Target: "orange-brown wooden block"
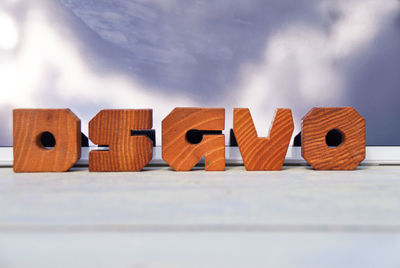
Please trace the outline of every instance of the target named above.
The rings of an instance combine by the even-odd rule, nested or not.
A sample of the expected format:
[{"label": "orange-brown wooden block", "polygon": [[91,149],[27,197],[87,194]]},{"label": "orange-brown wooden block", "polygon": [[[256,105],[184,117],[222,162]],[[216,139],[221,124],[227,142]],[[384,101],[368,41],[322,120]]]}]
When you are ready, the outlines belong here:
[{"label": "orange-brown wooden block", "polygon": [[[13,112],[13,144],[14,162],[13,167],[15,172],[63,172],[69,169],[79,160],[81,151],[81,141],[80,120],[70,109],[15,109]],[[51,133],[54,137],[56,143],[54,148],[45,148],[41,143],[41,136],[47,132]]]},{"label": "orange-brown wooden block", "polygon": [[256,131],[249,109],[245,108],[235,108],[233,116],[233,129],[235,136],[246,170],[252,171],[259,170],[281,170],[283,165],[294,127],[291,110],[289,109],[277,109],[269,134],[267,138],[263,137],[259,138]]},{"label": "orange-brown wooden block", "polygon": [[203,156],[205,156],[205,170],[210,171],[221,171],[225,170],[225,139],[223,134],[209,135],[202,135],[202,140],[195,144],[189,142],[186,138],[188,131],[194,130],[207,131],[224,130],[225,120],[225,109],[221,108],[175,108],[168,116],[163,119],[162,124],[162,157],[175,171],[189,171],[196,165]]},{"label": "orange-brown wooden block", "polygon": [[152,141],[146,136],[131,136],[131,130],[144,130],[152,128],[152,109],[112,109],[110,110],[101,110],[89,123],[89,139],[94,143],[98,145],[109,145],[109,151],[101,150],[92,150],[89,154],[89,171],[101,172],[122,171],[140,171],[149,163],[152,157]]},{"label": "orange-brown wooden block", "polygon": [[[353,170],[358,166],[365,157],[365,120],[353,107],[340,107],[336,108],[313,108],[302,118],[302,130],[301,135],[302,143],[302,156],[314,169],[321,170]],[[341,136],[341,142],[337,147],[329,148],[326,142],[326,137],[330,131],[338,131]]]}]

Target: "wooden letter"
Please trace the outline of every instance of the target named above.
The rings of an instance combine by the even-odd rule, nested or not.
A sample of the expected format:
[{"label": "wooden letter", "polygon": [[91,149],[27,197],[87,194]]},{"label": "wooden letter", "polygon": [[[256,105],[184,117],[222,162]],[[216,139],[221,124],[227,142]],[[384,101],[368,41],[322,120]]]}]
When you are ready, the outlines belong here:
[{"label": "wooden letter", "polygon": [[94,143],[100,145],[109,145],[109,151],[99,150],[92,150],[89,154],[89,171],[103,172],[110,171],[140,171],[149,163],[152,157],[152,142],[147,136],[131,136],[131,130],[143,130],[152,128],[152,109],[146,109],[142,110],[138,109],[116,109],[114,110],[101,110],[89,123],[89,139]]},{"label": "wooden letter", "polygon": [[[352,170],[356,168],[365,157],[365,121],[363,117],[359,115],[357,111],[351,107],[344,107],[340,108],[313,108],[302,118],[302,130],[301,134],[302,144],[302,156],[315,170]],[[336,148],[329,148],[326,142],[326,137],[329,131],[335,131],[341,133],[341,142]]]},{"label": "wooden letter", "polygon": [[190,143],[186,138],[188,131],[194,130],[207,131],[224,130],[225,120],[225,109],[221,108],[175,108],[168,116],[163,119],[162,124],[162,157],[175,171],[189,171],[194,167],[203,156],[205,156],[205,170],[210,171],[221,171],[225,170],[225,139],[223,134],[215,135],[202,135],[202,139],[198,143],[194,144]]},{"label": "wooden letter", "polygon": [[[14,162],[13,167],[15,172],[63,172],[69,169],[79,160],[81,151],[81,143],[80,120],[70,109],[15,109],[13,112],[13,144]],[[46,132],[50,135],[54,136],[56,143],[54,148],[45,148],[41,143],[41,136]]]},{"label": "wooden letter", "polygon": [[233,129],[239,149],[241,153],[246,170],[252,171],[257,170],[281,170],[283,165],[294,127],[291,110],[289,109],[277,109],[270,131],[268,138],[258,138],[257,134],[249,109],[245,108],[235,108],[233,116]]}]

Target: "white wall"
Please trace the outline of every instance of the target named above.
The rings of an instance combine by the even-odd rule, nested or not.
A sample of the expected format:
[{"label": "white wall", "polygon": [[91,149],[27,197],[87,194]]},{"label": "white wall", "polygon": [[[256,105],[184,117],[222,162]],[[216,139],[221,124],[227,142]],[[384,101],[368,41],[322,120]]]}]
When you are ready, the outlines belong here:
[{"label": "white wall", "polygon": [[177,106],[226,107],[226,130],[232,126],[232,107],[250,107],[259,135],[266,136],[275,108],[288,107],[293,110],[297,134],[301,118],[312,106],[354,106],[367,120],[367,140],[369,144],[400,144],[398,117],[400,113],[400,77],[398,73],[400,65],[400,12],[398,0],[350,0],[332,1],[316,0],[260,0],[242,1],[220,0],[216,1],[190,0],[118,0],[114,1],[44,0],[31,1],[3,0],[0,4],[0,104],[0,145],[11,145],[11,109],[18,107],[70,107],[82,120],[82,128],[87,134],[87,122],[102,108],[153,108],[158,145],[161,137],[161,119]]}]

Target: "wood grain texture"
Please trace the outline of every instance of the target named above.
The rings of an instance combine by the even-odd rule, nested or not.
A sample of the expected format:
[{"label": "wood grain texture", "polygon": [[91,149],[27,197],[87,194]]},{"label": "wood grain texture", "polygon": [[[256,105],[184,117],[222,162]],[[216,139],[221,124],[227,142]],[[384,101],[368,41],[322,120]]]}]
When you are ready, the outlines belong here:
[{"label": "wood grain texture", "polygon": [[152,109],[116,109],[114,110],[101,110],[89,123],[89,139],[94,143],[98,145],[109,145],[109,151],[93,150],[89,153],[89,171],[101,172],[122,171],[141,171],[150,161],[152,157],[152,141],[146,136],[131,136],[131,130],[143,130],[152,128]]},{"label": "wood grain texture", "polygon": [[[15,172],[63,172],[69,169],[79,160],[81,151],[81,123],[79,118],[69,109],[15,109],[13,112],[13,146],[14,162],[13,167]],[[40,137],[43,132],[50,132],[55,137],[56,143],[54,148],[50,149],[46,149],[40,142]]]},{"label": "wood grain texture", "polygon": [[246,170],[252,171],[259,170],[281,170],[283,165],[294,127],[291,110],[289,109],[277,109],[268,137],[258,138],[256,130],[249,109],[245,108],[235,108],[233,116],[233,129],[237,142]]},{"label": "wood grain texture", "polygon": [[[353,170],[358,166],[365,157],[365,120],[353,107],[340,107],[336,108],[313,108],[302,118],[302,130],[301,134],[302,142],[302,156],[314,169],[321,170]],[[326,137],[327,133],[334,129],[338,130],[342,135],[342,140],[341,144],[334,148],[330,148],[326,143]]]},{"label": "wood grain texture", "polygon": [[196,165],[203,156],[205,156],[205,170],[210,171],[221,171],[225,170],[225,138],[223,134],[213,135],[204,135],[200,143],[196,144],[189,143],[186,139],[186,133],[190,130],[194,129],[201,130],[224,130],[225,120],[225,109],[221,108],[175,108],[168,116],[163,119],[162,124],[162,157],[175,171],[189,171]]}]

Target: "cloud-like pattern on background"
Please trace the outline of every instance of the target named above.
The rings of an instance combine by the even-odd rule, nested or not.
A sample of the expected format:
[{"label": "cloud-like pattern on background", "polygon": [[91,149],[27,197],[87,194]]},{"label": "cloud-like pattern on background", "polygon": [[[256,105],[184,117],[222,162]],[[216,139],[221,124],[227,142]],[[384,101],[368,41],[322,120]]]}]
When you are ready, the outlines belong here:
[{"label": "cloud-like pattern on background", "polygon": [[58,2],[47,0],[30,1],[6,0],[0,8],[0,21],[11,21],[2,30],[5,42],[0,43],[0,82],[5,89],[0,92],[0,111],[5,121],[0,139],[0,145],[11,145],[11,107],[70,107],[82,120],[83,131],[87,131],[87,122],[102,108],[154,107],[154,126],[157,130],[157,140],[160,145],[161,119],[175,106],[214,106],[226,108],[226,130],[232,126],[232,107],[250,107],[259,135],[266,135],[275,109],[279,107],[292,107],[297,132],[303,115],[313,106],[354,106],[367,120],[367,143],[372,144],[400,144],[400,125],[393,122],[400,113],[400,77],[397,72],[400,66],[400,22],[399,1],[351,0],[330,1],[322,0],[259,0],[243,1],[221,0],[212,1],[198,0],[98,0],[94,1],[62,0]]}]

